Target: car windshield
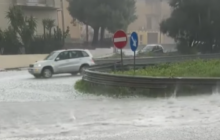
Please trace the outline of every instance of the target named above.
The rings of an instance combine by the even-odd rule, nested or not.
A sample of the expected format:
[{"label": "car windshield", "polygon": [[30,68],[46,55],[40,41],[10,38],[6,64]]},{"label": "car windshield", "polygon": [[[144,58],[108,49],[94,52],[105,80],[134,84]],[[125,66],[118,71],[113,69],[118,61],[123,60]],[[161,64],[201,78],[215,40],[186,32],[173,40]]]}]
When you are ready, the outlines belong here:
[{"label": "car windshield", "polygon": [[156,46],[154,45],[148,45],[144,47],[143,50],[144,51],[152,51],[152,49]]},{"label": "car windshield", "polygon": [[55,52],[50,53],[45,59],[46,60],[54,60],[59,53],[60,52],[53,51]]}]

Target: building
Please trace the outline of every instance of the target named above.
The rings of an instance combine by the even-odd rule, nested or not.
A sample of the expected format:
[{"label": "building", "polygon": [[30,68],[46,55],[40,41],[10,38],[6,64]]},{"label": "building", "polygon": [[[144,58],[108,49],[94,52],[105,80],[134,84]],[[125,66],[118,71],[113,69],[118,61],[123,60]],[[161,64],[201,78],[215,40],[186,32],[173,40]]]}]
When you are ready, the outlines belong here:
[{"label": "building", "polygon": [[140,44],[150,44],[154,43],[167,44],[174,44],[174,40],[165,35],[161,34],[160,31],[160,22],[164,19],[168,18],[170,16],[171,10],[171,9],[168,2],[170,1],[166,0],[137,0],[136,3],[136,15],[138,16],[137,20],[130,24],[128,28],[128,33],[132,33],[130,32],[135,31],[139,34]]},{"label": "building", "polygon": [[55,21],[55,25],[58,25],[58,10],[60,10],[61,5],[60,0],[1,0],[0,3],[0,27],[1,29],[5,29],[8,27],[9,21],[5,18],[8,10],[11,6],[16,6],[21,7],[25,16],[31,16],[31,15],[35,18],[36,18],[37,23],[37,27],[36,34],[41,34],[43,33],[43,29],[42,20],[45,19],[49,18],[54,20]]},{"label": "building", "polygon": [[81,38],[81,33],[83,29],[82,25],[78,23],[73,23],[73,19],[71,15],[69,13],[68,8],[69,4],[67,0],[62,0],[61,3],[62,1],[61,5],[62,7],[61,9],[63,9],[63,17],[64,17],[62,20],[62,11],[60,10],[58,13],[58,22],[61,29],[63,25],[64,22],[64,28],[66,29],[68,26],[70,30],[69,34],[71,39],[75,39],[77,40]]}]

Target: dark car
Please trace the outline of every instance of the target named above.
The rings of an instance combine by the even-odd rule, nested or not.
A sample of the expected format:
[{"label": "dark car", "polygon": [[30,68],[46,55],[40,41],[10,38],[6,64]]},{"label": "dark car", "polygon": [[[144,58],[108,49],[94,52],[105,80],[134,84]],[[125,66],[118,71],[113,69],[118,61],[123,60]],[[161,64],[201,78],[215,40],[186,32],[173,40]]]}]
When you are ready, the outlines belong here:
[{"label": "dark car", "polygon": [[162,45],[158,44],[149,44],[147,45],[139,51],[139,54],[152,53],[154,53],[159,54],[164,53],[164,49]]}]

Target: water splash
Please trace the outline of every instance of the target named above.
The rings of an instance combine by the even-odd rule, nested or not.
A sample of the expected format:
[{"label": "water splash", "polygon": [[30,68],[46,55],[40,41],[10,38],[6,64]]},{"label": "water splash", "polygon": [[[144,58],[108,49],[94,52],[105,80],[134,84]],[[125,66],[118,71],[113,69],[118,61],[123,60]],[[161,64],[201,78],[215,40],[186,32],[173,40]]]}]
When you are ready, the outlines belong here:
[{"label": "water splash", "polygon": [[179,88],[179,84],[177,83],[175,86],[174,92],[172,96],[172,98],[176,98]]},{"label": "water splash", "polygon": [[216,86],[215,85],[212,89],[212,94],[215,95],[217,94],[218,96],[220,92],[220,82],[218,82],[217,81]]}]

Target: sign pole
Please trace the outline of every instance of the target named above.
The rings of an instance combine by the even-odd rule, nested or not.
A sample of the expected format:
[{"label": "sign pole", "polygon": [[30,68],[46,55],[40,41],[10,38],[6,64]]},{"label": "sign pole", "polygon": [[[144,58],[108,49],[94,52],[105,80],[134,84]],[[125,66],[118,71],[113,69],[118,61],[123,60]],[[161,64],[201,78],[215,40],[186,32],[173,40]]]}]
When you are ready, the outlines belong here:
[{"label": "sign pole", "polygon": [[134,50],[134,74],[135,76],[135,71],[136,59],[136,54]]},{"label": "sign pole", "polygon": [[139,42],[138,35],[136,32],[132,32],[130,38],[130,45],[131,49],[134,53],[133,62],[134,60],[133,64],[134,62],[133,66],[134,72],[134,76],[136,71],[136,69],[135,71],[136,67],[135,64],[136,66],[136,51],[138,47]]},{"label": "sign pole", "polygon": [[123,54],[122,56],[123,52],[122,49],[120,49],[121,53],[121,65],[123,65]]}]

